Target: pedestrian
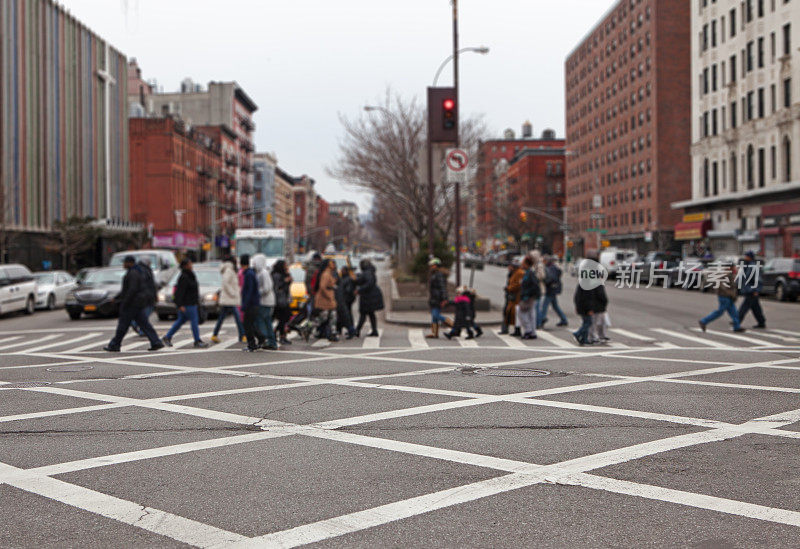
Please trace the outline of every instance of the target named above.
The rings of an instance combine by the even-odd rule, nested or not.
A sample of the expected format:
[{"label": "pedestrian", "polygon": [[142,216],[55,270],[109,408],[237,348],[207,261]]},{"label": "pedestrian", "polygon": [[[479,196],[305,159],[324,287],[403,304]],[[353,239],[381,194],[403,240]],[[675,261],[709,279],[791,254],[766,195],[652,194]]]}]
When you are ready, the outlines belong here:
[{"label": "pedestrian", "polygon": [[291,304],[291,297],[290,293],[292,278],[285,260],[278,260],[274,265],[271,273],[275,298],[275,309],[273,315],[278,324],[275,330],[281,345],[290,345],[291,343],[287,337],[287,325],[291,315],[290,302]]},{"label": "pedestrian", "polygon": [[335,274],[336,266],[335,262],[330,259],[324,259],[320,268],[320,273],[317,280],[315,298],[315,308],[318,312],[315,320],[315,324],[319,338],[325,337],[330,341],[337,342],[338,338],[335,333],[337,304],[336,299],[336,276]]},{"label": "pedestrian", "polygon": [[[154,309],[157,296],[157,289],[151,266],[150,259],[143,255],[142,258],[134,267],[138,270],[142,277],[142,281],[146,289],[152,297],[152,300],[145,306],[143,310],[145,317],[149,319]],[[141,337],[147,337],[146,333],[138,324],[134,319],[130,325],[136,333]]]},{"label": "pedestrian", "polygon": [[351,339],[355,337],[355,328],[352,313],[352,305],[355,300],[356,294],[356,284],[354,275],[351,268],[345,264],[341,269],[336,290],[337,312],[337,321],[336,332],[340,335],[343,329],[347,331],[346,339]]},{"label": "pedestrian", "polygon": [[246,254],[241,256],[240,260],[241,266],[240,275],[242,279],[241,292],[241,302],[240,306],[244,316],[244,329],[247,342],[247,346],[243,350],[247,352],[255,352],[265,341],[266,337],[257,331],[257,325],[260,303],[260,297],[257,274],[250,266],[250,256]]},{"label": "pedestrian", "polygon": [[190,322],[195,348],[207,348],[208,344],[201,340],[199,329],[199,287],[197,279],[193,271],[193,265],[191,259],[183,258],[180,263],[181,271],[175,289],[173,300],[178,312],[177,319],[162,340],[165,345],[172,347],[172,338],[186,321]]},{"label": "pedestrian", "polygon": [[522,338],[528,340],[533,339],[537,339],[536,330],[536,322],[537,304],[541,294],[540,284],[534,266],[534,259],[529,255],[524,258],[522,266],[525,272],[521,285],[520,300],[518,307],[518,312],[519,320],[522,332]]},{"label": "pedestrian", "polygon": [[464,295],[469,299],[470,316],[471,320],[471,326],[475,333],[475,337],[478,338],[483,335],[483,331],[481,327],[477,324],[476,317],[476,301],[478,296],[476,289],[472,288],[467,288]]},{"label": "pedestrian", "polygon": [[132,256],[125,256],[123,266],[127,271],[122,283],[122,290],[119,298],[120,304],[119,317],[115,334],[108,344],[103,349],[108,352],[120,352],[122,341],[134,319],[151,342],[150,351],[156,351],[164,347],[145,313],[146,308],[152,306],[156,297],[154,292],[147,284],[141,271],[136,268],[136,259]]},{"label": "pedestrian", "polygon": [[561,321],[556,326],[561,327],[568,326],[568,321],[566,316],[560,307],[558,301],[558,297],[562,292],[562,271],[555,262],[553,256],[548,256],[545,261],[545,277],[544,282],[545,292],[545,296],[542,302],[540,313],[538,320],[538,328],[542,328],[547,319],[548,308],[552,305],[553,309],[559,317]]},{"label": "pedestrian", "polygon": [[472,322],[470,302],[469,298],[466,294],[468,290],[462,286],[456,289],[456,295],[453,301],[456,310],[454,323],[450,331],[444,333],[445,337],[449,340],[454,337],[459,337],[462,329],[466,330],[468,335],[466,339],[475,339],[472,327]]},{"label": "pedestrian", "polygon": [[278,348],[272,322],[273,312],[275,304],[275,294],[274,294],[272,277],[267,268],[267,259],[265,255],[261,254],[257,254],[251,258],[252,269],[256,272],[259,295],[259,303],[258,314],[256,322],[257,332],[263,335],[264,339],[260,343],[261,348],[267,350],[277,350]]},{"label": "pedestrian", "polygon": [[513,260],[508,266],[506,281],[506,285],[504,287],[504,304],[502,309],[503,313],[500,334],[506,336],[509,332],[509,326],[513,324],[513,319],[510,323],[508,311],[511,297],[508,288],[511,279],[516,269]]},{"label": "pedestrian", "polygon": [[[533,261],[532,269],[539,287],[539,296],[534,304],[535,308],[537,327],[542,318],[541,311],[541,307],[542,301],[541,297],[543,284],[546,277],[544,258],[538,249],[535,249],[530,252],[530,256]],[[545,318],[542,324],[546,323],[547,319]]]},{"label": "pedestrian", "polygon": [[514,326],[514,330],[512,334],[515,337],[522,337],[522,335],[517,312],[519,307],[520,297],[522,285],[522,281],[525,275],[525,271],[522,267],[520,262],[516,259],[512,262],[513,270],[506,287],[506,292],[509,296],[509,302],[506,311],[506,315],[508,319],[508,326]]},{"label": "pedestrian", "polygon": [[727,312],[732,320],[734,332],[742,332],[746,331],[740,325],[740,317],[735,306],[735,302],[737,298],[736,277],[736,268],[732,265],[725,271],[725,277],[718,281],[717,291],[718,301],[718,308],[714,311],[699,321],[700,329],[705,332],[708,324],[712,322]]},{"label": "pedestrian", "polygon": [[589,343],[606,343],[611,340],[607,336],[607,331],[606,329],[609,324],[607,311],[608,301],[607,294],[603,285],[594,290],[594,297],[595,309],[592,318],[592,324],[590,328],[588,337]]},{"label": "pedestrian", "polygon": [[433,339],[438,338],[439,328],[439,324],[448,324],[447,320],[442,314],[442,309],[448,304],[447,287],[447,279],[441,267],[441,260],[437,258],[432,258],[428,263],[430,272],[429,279],[429,305],[431,312],[431,333],[425,336],[426,338]]},{"label": "pedestrian", "polygon": [[224,258],[220,269],[222,282],[219,298],[220,311],[210,340],[215,343],[220,343],[219,334],[220,330],[224,321],[228,316],[232,316],[235,322],[237,330],[238,341],[244,340],[244,330],[238,309],[241,299],[239,279],[236,268],[236,259],[229,255]]},{"label": "pedestrian", "polygon": [[760,276],[760,265],[755,262],[755,253],[749,250],[745,255],[741,268],[741,272],[737,278],[740,292],[744,298],[738,312],[738,318],[740,325],[751,309],[757,322],[753,327],[755,329],[766,329],[766,320],[760,302],[760,297],[763,287],[763,282]]},{"label": "pedestrian", "polygon": [[586,345],[590,343],[590,332],[593,321],[593,317],[599,305],[597,299],[598,295],[597,288],[589,290],[583,289],[579,283],[575,289],[574,300],[576,312],[582,319],[582,323],[578,330],[572,334],[580,345]]},{"label": "pedestrian", "polygon": [[374,266],[369,260],[364,259],[359,263],[360,272],[355,281],[359,302],[359,320],[355,332],[356,337],[360,337],[361,331],[368,317],[370,321],[371,331],[366,337],[379,337],[379,333],[377,323],[376,312],[384,309],[384,304],[383,295],[377,283],[377,279]]}]

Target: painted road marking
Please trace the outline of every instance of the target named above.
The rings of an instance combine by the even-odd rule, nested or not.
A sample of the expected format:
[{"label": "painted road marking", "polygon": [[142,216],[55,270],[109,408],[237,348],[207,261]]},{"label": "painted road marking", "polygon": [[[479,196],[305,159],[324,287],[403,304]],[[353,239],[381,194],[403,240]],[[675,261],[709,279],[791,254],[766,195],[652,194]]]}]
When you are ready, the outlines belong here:
[{"label": "painted road marking", "polygon": [[560,348],[573,348],[577,347],[577,345],[568,341],[558,337],[544,330],[540,330],[536,333],[540,338]]},{"label": "painted road marking", "polygon": [[655,339],[642,335],[624,329],[616,328],[610,328],[611,331],[625,337],[632,339],[649,343],[655,343],[656,341]]},{"label": "painted road marking", "polygon": [[411,348],[430,348],[425,336],[424,330],[410,329],[408,331],[408,337]]},{"label": "painted road marking", "polygon": [[661,328],[657,328],[652,331],[673,337],[685,339],[705,346],[717,348],[730,348],[730,346],[710,339],[705,338],[695,337],[685,333]]},{"label": "painted road marking", "polygon": [[377,337],[365,337],[363,343],[362,348],[367,349],[376,349],[380,348],[381,340],[384,332],[383,328],[378,330],[379,336]]}]

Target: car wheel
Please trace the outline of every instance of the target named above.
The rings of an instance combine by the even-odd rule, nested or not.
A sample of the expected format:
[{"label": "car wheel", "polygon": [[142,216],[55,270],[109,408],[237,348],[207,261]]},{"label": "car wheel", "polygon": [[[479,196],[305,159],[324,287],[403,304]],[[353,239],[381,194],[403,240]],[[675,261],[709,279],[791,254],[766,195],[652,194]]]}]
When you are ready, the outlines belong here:
[{"label": "car wheel", "polygon": [[161,313],[159,313],[158,312],[157,317],[159,320],[160,321],[168,321],[169,319],[169,315]]},{"label": "car wheel", "polygon": [[69,311],[68,314],[70,319],[74,321],[80,320],[81,316],[81,312],[79,311]]},{"label": "car wheel", "polygon": [[26,306],[24,311],[26,315],[30,315],[34,314],[35,310],[35,299],[31,296],[29,296],[26,302]]},{"label": "car wheel", "polygon": [[55,309],[56,307],[56,303],[54,294],[50,294],[47,299],[47,305],[46,303],[47,310],[51,311]]},{"label": "car wheel", "polygon": [[781,301],[786,301],[787,299],[785,288],[783,282],[777,282],[775,289],[775,296],[776,300]]}]

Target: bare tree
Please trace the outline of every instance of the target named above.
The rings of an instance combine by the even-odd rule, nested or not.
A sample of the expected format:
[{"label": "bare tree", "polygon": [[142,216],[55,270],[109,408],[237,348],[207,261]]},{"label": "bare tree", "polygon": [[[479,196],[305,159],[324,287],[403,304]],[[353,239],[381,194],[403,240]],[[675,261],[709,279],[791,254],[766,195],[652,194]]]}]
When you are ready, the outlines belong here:
[{"label": "bare tree", "polygon": [[[344,129],[339,157],[327,171],[330,176],[344,183],[370,193],[378,204],[378,211],[391,213],[397,224],[389,227],[396,237],[400,224],[418,241],[423,241],[427,233],[428,205],[428,181],[423,167],[426,162],[426,130],[425,109],[416,99],[406,100],[387,91],[377,114],[364,115],[352,120],[339,116]],[[439,177],[441,166],[434,165],[434,205],[435,230],[440,237],[450,235],[454,224],[453,197],[453,185],[445,182]],[[479,139],[487,133],[483,119],[473,117],[461,121],[462,146],[472,151],[476,150]],[[377,219],[385,223],[386,219]]]},{"label": "bare tree", "polygon": [[93,225],[94,218],[73,216],[64,221],[58,220],[53,223],[53,228],[59,243],[62,256],[62,266],[66,269],[72,266],[74,271],[75,265],[71,265],[74,261],[76,255],[90,250],[96,243],[102,232],[101,230]]}]

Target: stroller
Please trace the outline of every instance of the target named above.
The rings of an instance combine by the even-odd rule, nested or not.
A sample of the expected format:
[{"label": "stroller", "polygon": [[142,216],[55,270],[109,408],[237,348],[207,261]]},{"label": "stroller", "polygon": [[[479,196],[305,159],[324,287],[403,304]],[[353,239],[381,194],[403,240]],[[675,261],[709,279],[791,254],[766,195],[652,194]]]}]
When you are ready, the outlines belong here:
[{"label": "stroller", "polygon": [[292,315],[287,324],[288,332],[296,331],[301,338],[307,343],[308,343],[313,332],[314,328],[313,320],[309,312],[308,302],[306,301],[299,304],[297,312]]}]

